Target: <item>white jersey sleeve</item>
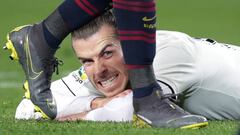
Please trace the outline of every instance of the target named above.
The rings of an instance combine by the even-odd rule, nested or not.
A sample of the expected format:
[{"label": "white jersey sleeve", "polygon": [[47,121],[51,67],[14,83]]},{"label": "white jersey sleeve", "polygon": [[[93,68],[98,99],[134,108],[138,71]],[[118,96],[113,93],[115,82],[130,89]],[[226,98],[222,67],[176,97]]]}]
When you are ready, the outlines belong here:
[{"label": "white jersey sleeve", "polygon": [[94,95],[98,95],[102,96],[102,94],[96,90],[96,89],[91,83],[87,77],[82,67],[78,70],[76,70],[70,73],[66,76],[62,78],[51,83],[51,91],[52,91],[54,95],[55,93],[57,97],[59,95],[70,96],[83,96]]},{"label": "white jersey sleeve", "polygon": [[[52,83],[51,88],[54,98],[56,99],[58,111],[57,118],[66,116],[91,110],[88,114],[87,116],[87,120],[100,121],[130,121],[132,118],[133,113],[132,98],[132,92],[126,96],[113,99],[103,107],[93,110],[90,109],[91,102],[94,98],[99,97],[104,95],[100,93],[92,86],[91,82],[86,78],[86,76],[82,73],[84,73],[81,68],[79,71],[75,71],[71,73],[67,76],[63,78]],[[60,89],[62,91],[59,91],[59,87]]]},{"label": "white jersey sleeve", "polygon": [[88,113],[86,117],[87,120],[96,121],[114,121],[118,122],[123,121],[131,121],[133,117],[133,112],[132,97],[132,92],[127,95],[123,97],[116,98],[112,100],[104,106],[104,107],[93,110]]},{"label": "white jersey sleeve", "polygon": [[[83,68],[79,68],[81,69],[72,72],[66,76],[62,78],[51,83],[51,91],[54,99],[55,99],[57,107],[57,118],[66,116],[74,114],[91,110],[91,102],[94,98],[103,96],[102,95],[102,94],[95,89],[88,79],[85,73],[84,72]],[[18,119],[34,119],[36,114],[34,111],[34,107],[32,103],[29,99],[23,99],[18,106],[16,112],[15,118]]]},{"label": "white jersey sleeve", "polygon": [[57,118],[82,112],[91,110],[91,102],[94,98],[103,96],[102,95],[102,94],[96,90],[88,79],[85,73],[83,68],[81,67],[80,69],[72,72],[66,76],[60,79],[53,82],[52,81],[51,88],[52,94],[56,101],[58,114],[57,112]]}]

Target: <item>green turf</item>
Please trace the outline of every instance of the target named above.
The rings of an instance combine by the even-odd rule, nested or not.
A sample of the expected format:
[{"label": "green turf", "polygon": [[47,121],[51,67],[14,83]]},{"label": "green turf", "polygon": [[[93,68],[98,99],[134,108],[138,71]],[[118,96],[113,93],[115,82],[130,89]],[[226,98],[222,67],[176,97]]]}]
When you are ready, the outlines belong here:
[{"label": "green turf", "polygon": [[[81,134],[96,134],[113,135],[117,134],[142,135],[149,134],[178,135],[183,135],[187,134],[192,135],[235,135],[238,128],[238,121],[211,121],[209,127],[198,130],[161,129],[142,129],[132,128],[131,123],[105,123],[83,122],[61,122],[61,123],[53,121],[18,121],[14,120],[15,109],[22,96],[21,85],[24,79],[23,73],[20,66],[15,61],[9,61],[7,52],[0,50],[0,135],[10,135],[17,134],[21,135],[38,134],[45,134],[49,135],[54,134],[62,134],[66,135]],[[210,37],[219,41],[240,45],[240,26],[239,28],[240,20],[240,0],[203,0],[199,1],[191,0],[157,0],[158,2],[157,10],[158,14],[158,28],[161,29],[173,30],[185,32],[196,37]],[[62,2],[62,0],[39,0],[41,1],[33,0],[2,0],[0,3],[0,43],[2,47],[5,42],[5,37],[6,33],[16,26],[37,22],[44,18]],[[59,77],[54,75],[54,79],[58,78],[72,70],[78,68],[79,64],[71,50],[69,37],[64,42],[57,54],[60,59],[64,60],[64,66],[60,69],[61,73]]]}]

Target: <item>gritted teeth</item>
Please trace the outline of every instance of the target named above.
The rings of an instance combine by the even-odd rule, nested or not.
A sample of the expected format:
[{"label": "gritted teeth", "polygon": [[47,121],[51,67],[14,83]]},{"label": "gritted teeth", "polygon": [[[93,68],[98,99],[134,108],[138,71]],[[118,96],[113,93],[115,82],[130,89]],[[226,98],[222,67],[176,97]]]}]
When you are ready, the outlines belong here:
[{"label": "gritted teeth", "polygon": [[103,81],[99,81],[100,84],[104,87],[105,87],[111,84],[114,79],[115,81],[115,79],[117,76],[118,75],[114,76],[108,79]]}]

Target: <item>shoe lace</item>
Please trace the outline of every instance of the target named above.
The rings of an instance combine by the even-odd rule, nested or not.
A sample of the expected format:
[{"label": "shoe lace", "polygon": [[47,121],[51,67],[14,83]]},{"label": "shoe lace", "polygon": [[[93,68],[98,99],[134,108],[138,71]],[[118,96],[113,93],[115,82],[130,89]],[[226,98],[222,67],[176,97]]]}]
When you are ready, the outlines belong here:
[{"label": "shoe lace", "polygon": [[178,94],[174,94],[170,93],[172,94],[166,94],[162,95],[162,97],[160,98],[164,99],[168,98],[170,100],[174,102],[178,102],[179,100],[177,97],[180,95]]},{"label": "shoe lace", "polygon": [[171,116],[169,116],[173,118],[177,117],[184,115],[185,115],[185,111],[178,107],[178,105],[177,105],[179,102],[180,101],[178,97],[181,94],[174,94],[170,93],[172,94],[166,94],[162,95],[161,100],[165,102],[166,103],[160,104],[163,105],[159,108],[160,110],[158,111],[160,111],[164,114],[171,114]]},{"label": "shoe lace", "polygon": [[63,61],[58,59],[58,58],[55,57],[54,59],[53,68],[53,72],[56,72],[57,76],[59,73],[59,66],[58,68],[59,64],[61,67],[63,65]]},{"label": "shoe lace", "polygon": [[57,66],[61,65],[59,66],[63,65],[63,61],[58,59],[59,58],[53,57],[55,58],[48,59],[44,59],[44,68],[46,72],[45,73],[48,81],[51,81],[52,73],[55,72],[56,72],[57,76],[59,73],[59,67]]}]

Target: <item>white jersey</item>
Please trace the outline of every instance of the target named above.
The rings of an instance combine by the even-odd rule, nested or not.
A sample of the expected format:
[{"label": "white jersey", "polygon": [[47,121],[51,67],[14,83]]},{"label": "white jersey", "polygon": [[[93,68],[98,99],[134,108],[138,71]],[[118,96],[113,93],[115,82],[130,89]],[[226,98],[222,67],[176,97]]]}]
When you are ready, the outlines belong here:
[{"label": "white jersey", "polygon": [[[157,79],[164,82],[170,86],[176,93],[180,93],[188,89],[194,89],[203,87],[217,91],[224,89],[224,90],[235,87],[239,89],[240,87],[240,82],[239,78],[240,74],[240,48],[238,47],[225,44],[218,43],[215,41],[208,39],[199,39],[193,38],[183,33],[178,32],[162,31],[157,31],[157,45],[156,54],[153,65],[155,74]],[[228,94],[231,94],[240,96],[240,92],[232,92]]]},{"label": "white jersey", "polygon": [[221,43],[217,43],[216,41],[209,39],[199,39],[193,38],[183,33],[166,31],[158,31],[157,33],[156,54],[153,65],[156,78],[161,82],[163,91],[167,91],[164,89],[169,89],[180,95],[179,97],[180,103],[179,105],[189,112],[202,115],[210,119],[240,119],[240,49],[239,47]]},{"label": "white jersey", "polygon": [[[183,108],[190,112],[203,115],[210,119],[240,119],[240,110],[235,106],[240,104],[240,78],[239,62],[240,58],[240,51],[239,47],[218,43],[209,39],[199,39],[193,38],[183,33],[178,32],[164,31],[161,30],[156,32],[156,54],[153,65],[155,74],[158,81],[162,88],[164,93],[171,93],[180,94],[179,99]],[[103,95],[94,88],[86,77],[84,71],[81,67],[80,70],[75,71],[63,78],[52,83],[51,88],[54,97],[57,103],[58,113],[57,117],[60,117],[90,110],[91,101],[95,98]],[[108,120],[113,121],[127,121],[131,120],[133,111],[132,102],[132,93],[131,96],[127,96],[124,98],[118,98],[113,100],[104,107],[91,111],[87,116],[87,120],[104,121]],[[21,118],[21,108],[16,114],[16,118]]]}]

